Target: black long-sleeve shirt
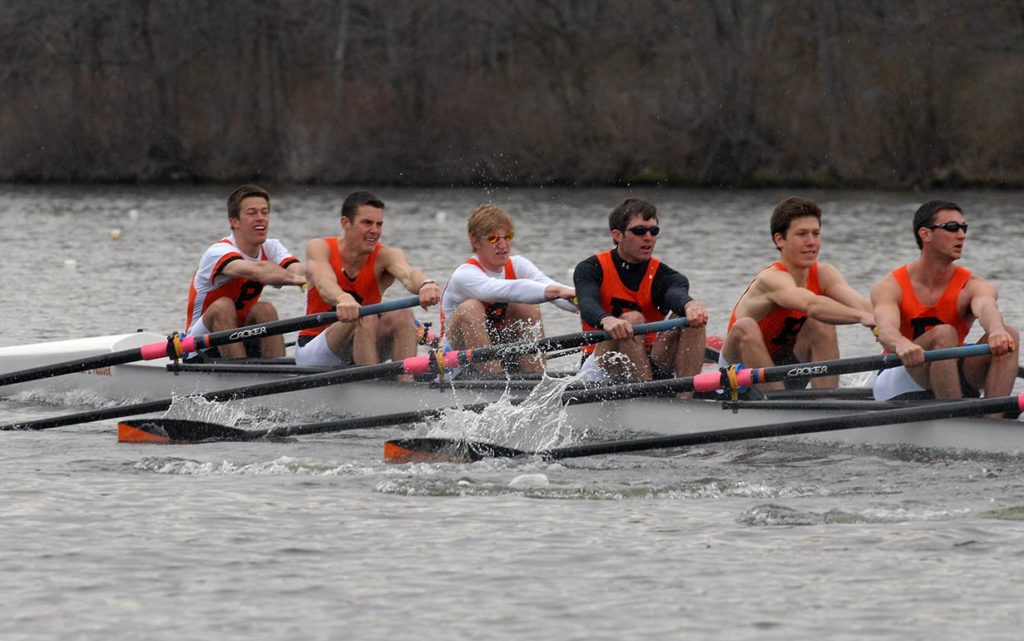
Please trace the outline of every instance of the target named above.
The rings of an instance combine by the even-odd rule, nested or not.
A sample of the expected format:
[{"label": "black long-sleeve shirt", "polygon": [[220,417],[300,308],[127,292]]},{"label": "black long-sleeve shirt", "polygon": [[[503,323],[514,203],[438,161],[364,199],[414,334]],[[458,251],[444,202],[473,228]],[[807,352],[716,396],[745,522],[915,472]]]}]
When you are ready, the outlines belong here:
[{"label": "black long-sleeve shirt", "polygon": [[[611,310],[606,310],[601,307],[601,287],[603,280],[603,272],[596,255],[593,255],[578,264],[574,271],[574,284],[578,300],[581,318],[591,326],[600,328],[600,322],[604,317],[612,315]],[[656,308],[665,313],[670,311],[679,316],[685,316],[684,306],[692,299],[689,294],[689,282],[687,277],[662,262],[655,273],[651,290],[652,302]],[[648,269],[649,261],[638,263],[628,263],[621,259],[616,249],[612,249],[612,258],[620,279],[627,288],[635,292],[639,290],[642,278]]]}]

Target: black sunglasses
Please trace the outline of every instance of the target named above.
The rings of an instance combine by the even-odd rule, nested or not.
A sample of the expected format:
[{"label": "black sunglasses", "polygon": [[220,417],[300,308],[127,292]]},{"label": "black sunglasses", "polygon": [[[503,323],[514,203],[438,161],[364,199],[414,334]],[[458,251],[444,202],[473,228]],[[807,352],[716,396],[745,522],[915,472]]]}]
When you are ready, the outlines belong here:
[{"label": "black sunglasses", "polygon": [[931,224],[923,226],[928,229],[935,229],[940,228],[951,233],[956,233],[959,229],[966,233],[968,229],[968,223],[958,223],[954,221],[949,221],[942,224]]},{"label": "black sunglasses", "polygon": [[660,232],[660,228],[657,224],[649,227],[640,225],[637,225],[626,229],[626,230],[639,237],[643,237],[648,231],[651,235],[656,237]]}]

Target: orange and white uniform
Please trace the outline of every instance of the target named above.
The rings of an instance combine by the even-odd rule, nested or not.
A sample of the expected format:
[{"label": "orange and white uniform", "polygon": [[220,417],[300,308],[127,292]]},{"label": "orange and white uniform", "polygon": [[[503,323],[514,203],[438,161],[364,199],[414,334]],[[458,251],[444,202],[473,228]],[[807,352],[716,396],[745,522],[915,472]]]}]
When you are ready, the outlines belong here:
[{"label": "orange and white uniform", "polygon": [[[781,307],[777,307],[768,314],[757,321],[765,344],[773,361],[777,363],[781,362],[792,353],[799,333],[808,317],[806,312]],[[822,291],[818,276],[818,263],[814,262],[809,269],[805,288],[817,295],[821,295]],[[737,319],[736,309],[739,305],[739,300],[730,315],[727,331],[731,331]],[[760,271],[772,269],[788,272],[783,262],[776,262]],[[746,290],[740,298],[740,302],[746,294]]]},{"label": "orange and white uniform", "polygon": [[[340,289],[350,294],[362,306],[380,303],[382,298],[375,271],[375,263],[382,245],[378,242],[359,272],[352,279],[345,271],[339,247],[338,237],[328,237],[323,239],[329,250],[329,261]],[[308,366],[333,366],[352,365],[335,355],[327,345],[325,331],[327,327],[322,326],[300,330],[295,356],[297,365]],[[311,287],[307,292],[306,315],[335,311],[335,307],[325,302],[315,287]]]},{"label": "orange and white uniform", "polygon": [[[664,320],[666,315],[655,306],[652,293],[655,276],[661,263],[657,258],[650,258],[645,272],[641,278],[639,288],[635,290],[630,289],[623,283],[615,266],[612,251],[607,251],[595,255],[602,273],[600,289],[600,307],[615,316],[620,316],[624,310],[639,310],[647,323]],[[649,351],[658,336],[653,332],[644,336],[645,345]],[[583,331],[590,331],[601,329],[591,325],[581,317]],[[594,351],[595,345],[583,346],[583,352],[588,355]]]},{"label": "orange and white uniform", "polygon": [[190,284],[186,325],[188,335],[200,335],[209,333],[202,321],[202,315],[215,300],[227,296],[234,301],[238,326],[243,326],[252,308],[259,299],[263,289],[263,284],[242,278],[232,278],[223,274],[224,267],[235,260],[272,261],[284,269],[298,261],[278,239],[267,239],[262,246],[258,256],[248,256],[238,248],[233,234],[211,245],[203,254]]},{"label": "orange and white uniform", "polygon": [[[550,285],[566,286],[553,280],[524,256],[515,255],[508,258],[502,271],[490,273],[475,256],[468,259],[454,271],[445,288],[441,302],[442,335],[444,330],[444,319],[454,314],[459,305],[469,299],[484,301],[488,307],[488,318],[495,322],[499,321],[508,303],[540,304],[546,302],[545,289]],[[571,302],[558,298],[552,303],[567,311],[575,312],[576,308]]]},{"label": "orange and white uniform", "polygon": [[[944,324],[953,326],[957,333],[960,346],[964,344],[966,338],[973,324],[973,318],[965,318],[960,315],[957,308],[957,300],[961,291],[966,285],[972,273],[967,269],[958,265],[946,288],[934,305],[926,305],[920,302],[914,292],[907,266],[903,265],[891,272],[901,291],[900,308],[900,334],[912,341],[934,327]],[[873,387],[875,400],[887,400],[906,393],[926,391],[909,374],[903,366],[886,369],[878,373]]]}]

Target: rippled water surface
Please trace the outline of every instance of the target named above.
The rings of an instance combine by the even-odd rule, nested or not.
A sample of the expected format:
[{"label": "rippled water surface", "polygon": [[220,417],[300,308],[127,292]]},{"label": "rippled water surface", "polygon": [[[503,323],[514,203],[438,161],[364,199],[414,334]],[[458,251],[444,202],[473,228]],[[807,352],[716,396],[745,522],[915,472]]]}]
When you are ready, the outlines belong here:
[{"label": "rippled water surface", "polygon": [[[408,428],[369,430],[286,441],[153,447],[117,445],[113,420],[40,432],[3,432],[0,451],[0,639],[663,639],[1011,639],[1020,637],[1024,538],[1024,457],[893,447],[860,447],[769,440],[550,463],[497,460],[467,465],[383,465],[380,444]],[[224,188],[69,188],[0,186],[0,215],[7,237],[0,301],[0,346],[146,329],[163,333],[181,327],[189,278],[203,249],[225,232]],[[411,262],[441,281],[468,253],[464,217],[475,204],[493,201],[511,210],[518,224],[515,246],[555,278],[565,280],[577,261],[607,245],[606,215],[625,190],[378,190],[388,204],[384,241],[406,248]],[[711,332],[722,334],[730,308],[756,270],[776,257],[766,229],[771,208],[784,192],[633,191],[658,203],[662,228],[657,255],[686,273],[712,313]],[[916,253],[908,223],[917,203],[938,194],[815,192],[825,211],[823,260],[837,264],[860,291]],[[941,193],[964,205],[971,228],[964,264],[1000,285],[1002,309],[1011,323],[1024,323],[1019,237],[1024,215],[1017,192]],[[307,238],[335,233],[343,188],[274,188],[272,233],[301,256]],[[4,422],[69,411],[33,398],[0,401]],[[840,329],[846,355],[875,353],[871,337],[859,328]],[[303,314],[302,300],[294,291],[268,291],[284,317]],[[553,310],[544,314],[549,334],[576,331],[576,318]],[[90,400],[70,397],[51,401],[80,404]]]}]

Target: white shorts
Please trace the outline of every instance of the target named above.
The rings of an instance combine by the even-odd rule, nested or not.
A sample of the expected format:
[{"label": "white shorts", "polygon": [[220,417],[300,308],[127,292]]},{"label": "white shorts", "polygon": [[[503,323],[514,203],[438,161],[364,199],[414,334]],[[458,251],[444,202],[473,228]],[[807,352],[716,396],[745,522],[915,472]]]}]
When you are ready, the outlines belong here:
[{"label": "white shorts", "polygon": [[[603,358],[607,358],[616,353],[610,351],[595,359],[593,355],[587,356],[581,365],[577,375],[577,379],[588,382],[612,382],[612,378],[608,374],[599,361]],[[656,380],[663,380],[676,377],[674,375],[660,374],[660,371],[653,362],[648,355],[649,364],[652,372]]]},{"label": "white shorts", "polygon": [[590,382],[605,382],[610,381],[610,377],[597,361],[600,359],[588,356],[581,365],[577,375],[578,380]]},{"label": "white shorts", "polygon": [[914,380],[904,366],[900,366],[883,370],[876,376],[873,389],[874,400],[885,401],[906,393],[927,391]]},{"label": "white shorts", "polygon": [[295,350],[295,360],[297,366],[317,366],[340,367],[350,366],[354,363],[345,360],[336,355],[329,347],[327,343],[327,331],[325,330],[303,346],[297,346]]}]

